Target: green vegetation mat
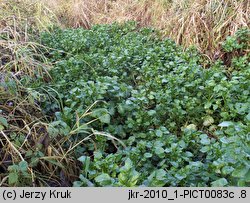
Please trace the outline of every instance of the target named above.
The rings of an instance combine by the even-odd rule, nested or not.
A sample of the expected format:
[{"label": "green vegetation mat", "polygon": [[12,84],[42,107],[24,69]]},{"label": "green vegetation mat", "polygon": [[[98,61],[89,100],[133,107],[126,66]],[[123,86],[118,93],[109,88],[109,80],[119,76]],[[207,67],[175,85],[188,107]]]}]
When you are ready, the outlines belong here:
[{"label": "green vegetation mat", "polygon": [[[50,72],[52,80],[48,82],[37,81],[32,84],[31,91],[37,91],[46,98],[41,97],[39,101],[44,112],[54,118],[49,127],[49,136],[55,138],[64,136],[71,142],[65,142],[62,147],[70,150],[70,156],[78,159],[81,163],[81,173],[78,181],[74,181],[74,186],[250,186],[250,74],[249,59],[247,55],[242,56],[236,55],[246,49],[249,30],[242,30],[234,37],[228,38],[222,46],[226,53],[236,53],[230,58],[231,68],[228,68],[219,60],[206,69],[200,65],[202,59],[195,49],[184,50],[169,39],[162,39],[156,30],[147,28],[138,30],[134,23],[128,23],[124,25],[106,25],[94,26],[91,30],[77,29],[55,29],[49,33],[43,33],[41,37],[42,43],[51,49],[45,51],[45,55],[54,65]],[[22,82],[27,83],[25,77]]]}]

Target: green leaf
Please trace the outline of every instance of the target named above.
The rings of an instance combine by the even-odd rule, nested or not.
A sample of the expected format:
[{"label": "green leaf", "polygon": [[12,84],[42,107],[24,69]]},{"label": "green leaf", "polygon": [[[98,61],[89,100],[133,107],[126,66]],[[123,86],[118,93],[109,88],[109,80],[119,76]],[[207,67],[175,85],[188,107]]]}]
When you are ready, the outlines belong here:
[{"label": "green leaf", "polygon": [[204,108],[207,109],[209,109],[212,105],[212,103],[211,102],[207,102],[207,104],[206,102]]},{"label": "green leaf", "polygon": [[250,113],[248,113],[246,117],[247,121],[250,121]]},{"label": "green leaf", "polygon": [[135,186],[137,182],[139,177],[140,177],[140,173],[139,173],[134,169],[133,169],[128,172],[121,172],[118,176],[119,183],[124,186],[131,187]]},{"label": "green leaf", "polygon": [[6,119],[5,118],[0,116],[0,124],[1,124],[7,128],[8,127],[8,123]]},{"label": "green leaf", "polygon": [[163,187],[167,182],[167,172],[165,170],[161,169],[157,170],[155,170],[155,171],[151,173],[146,182],[145,182],[147,186],[152,187]]},{"label": "green leaf", "polygon": [[201,148],[200,151],[200,152],[205,153],[209,151],[210,150],[210,146],[205,146]]},{"label": "green leaf", "polygon": [[224,166],[222,169],[222,174],[227,175],[227,174],[231,174],[234,170],[234,168],[230,166]]},{"label": "green leaf", "polygon": [[156,135],[157,137],[161,137],[163,134],[161,130],[156,130]]},{"label": "green leaf", "polygon": [[201,134],[200,137],[201,138],[200,143],[204,145],[209,145],[210,144],[210,140],[206,134]]},{"label": "green leaf", "polygon": [[178,180],[182,180],[188,176],[185,174],[177,174],[179,173],[175,174],[175,176]]},{"label": "green leaf", "polygon": [[79,161],[83,163],[83,165],[86,178],[87,176],[89,171],[90,163],[90,157],[86,156],[80,156],[82,157],[78,158]]},{"label": "green leaf", "polygon": [[186,126],[186,129],[191,130],[195,130],[196,131],[197,130],[197,126],[194,124],[188,124],[190,125]]},{"label": "green leaf", "polygon": [[104,173],[100,175],[95,178],[95,181],[101,185],[102,186],[106,186],[111,185],[113,181],[112,180],[112,179],[108,174]]},{"label": "green leaf", "polygon": [[148,113],[149,116],[152,116],[156,114],[156,111],[154,110],[149,110]]},{"label": "green leaf", "polygon": [[247,173],[245,175],[244,180],[249,183],[250,183],[250,168]]},{"label": "green leaf", "polygon": [[205,126],[209,126],[213,124],[214,122],[214,121],[213,117],[209,116],[205,117],[204,120],[203,125]]},{"label": "green leaf", "polygon": [[99,116],[99,120],[103,123],[109,124],[111,119],[110,115],[108,114],[106,114],[104,115],[100,117]]},{"label": "green leaf", "polygon": [[243,166],[241,166],[237,168],[233,171],[232,176],[238,178],[244,178],[247,173],[248,173],[249,169],[249,167],[247,166],[241,165]]},{"label": "green leaf", "polygon": [[161,147],[156,147],[155,149],[155,153],[160,156],[164,154],[165,150]]},{"label": "green leaf", "polygon": [[75,181],[73,185],[73,187],[80,187],[85,186],[90,187],[94,187],[94,184],[86,178],[81,174],[80,176],[80,180],[82,181]]},{"label": "green leaf", "polygon": [[119,170],[124,171],[128,171],[133,168],[133,164],[130,158],[127,158],[125,162],[125,165]]},{"label": "green leaf", "polygon": [[150,153],[145,153],[144,156],[146,158],[151,158],[152,156],[152,154]]},{"label": "green leaf", "polygon": [[101,152],[99,151],[95,151],[94,154],[94,159],[99,160],[103,157]]},{"label": "green leaf", "polygon": [[18,173],[16,172],[13,172],[9,173],[8,177],[8,181],[9,185],[13,185],[17,183],[18,181]]},{"label": "green leaf", "polygon": [[19,163],[19,167],[20,171],[24,172],[27,171],[28,167],[28,163],[26,161],[22,161]]},{"label": "green leaf", "polygon": [[165,151],[165,153],[171,153],[172,151],[172,149],[171,148],[167,148],[163,151]]},{"label": "green leaf", "polygon": [[228,138],[227,137],[224,137],[220,138],[220,141],[225,144],[228,144],[229,142]]},{"label": "green leaf", "polygon": [[100,109],[96,109],[92,112],[92,116],[96,118],[100,118],[99,119],[102,123],[106,123],[109,124],[110,122],[111,117],[110,116],[107,110],[108,109],[102,108],[98,108]]},{"label": "green leaf", "polygon": [[221,178],[217,180],[212,182],[211,185],[213,187],[222,187],[227,185],[228,183],[228,182],[225,178]]},{"label": "green leaf", "polygon": [[233,125],[233,123],[229,121],[224,121],[217,126],[222,127],[228,127],[232,125]]},{"label": "green leaf", "polygon": [[83,182],[81,181],[74,181],[73,186],[74,187],[79,187],[83,186]]}]

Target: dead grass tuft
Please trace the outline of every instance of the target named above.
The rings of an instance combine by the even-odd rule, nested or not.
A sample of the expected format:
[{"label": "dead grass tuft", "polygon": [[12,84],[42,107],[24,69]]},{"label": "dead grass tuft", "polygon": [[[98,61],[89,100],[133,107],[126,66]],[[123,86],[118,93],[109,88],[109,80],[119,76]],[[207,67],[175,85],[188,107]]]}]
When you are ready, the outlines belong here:
[{"label": "dead grass tuft", "polygon": [[51,139],[48,134],[48,123],[47,119],[40,109],[38,99],[33,92],[23,86],[20,81],[25,77],[33,78],[40,77],[49,78],[48,70],[49,66],[42,53],[41,49],[45,49],[42,45],[38,44],[36,39],[41,31],[45,30],[49,31],[49,27],[57,23],[57,19],[53,13],[39,1],[21,0],[23,1],[9,0],[1,0],[0,3],[0,186],[22,186],[17,182],[10,184],[10,167],[23,161],[29,162],[28,171],[29,176],[25,177],[18,170],[16,173],[24,186],[68,186],[72,184],[68,180],[74,180],[78,170],[76,161],[68,156],[65,157],[66,150],[60,146],[61,139]]}]

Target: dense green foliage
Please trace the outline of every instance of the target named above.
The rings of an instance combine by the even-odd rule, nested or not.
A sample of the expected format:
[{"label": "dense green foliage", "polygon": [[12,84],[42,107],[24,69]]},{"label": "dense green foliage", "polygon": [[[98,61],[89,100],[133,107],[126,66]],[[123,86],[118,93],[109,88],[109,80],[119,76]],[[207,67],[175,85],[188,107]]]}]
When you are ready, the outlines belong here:
[{"label": "dense green foliage", "polygon": [[[46,55],[56,66],[50,71],[53,79],[50,83],[38,83],[33,87],[46,94],[48,98],[40,100],[47,114],[55,114],[55,121],[51,123],[49,131],[51,136],[68,136],[77,143],[94,132],[91,142],[85,141],[79,144],[74,150],[74,154],[83,164],[80,180],[75,182],[75,186],[136,186],[140,185],[153,186],[228,186],[235,185],[246,186],[250,185],[250,81],[250,70],[247,56],[232,59],[232,66],[229,70],[219,61],[208,69],[201,68],[200,58],[196,51],[192,49],[184,51],[169,39],[161,39],[155,30],[149,29],[138,30],[135,24],[131,23],[124,25],[115,25],[96,26],[89,30],[79,29],[55,30],[51,33],[43,33],[41,42],[52,49]],[[228,53],[244,48],[247,42],[243,40],[237,40],[237,36],[227,40],[223,45]],[[91,113],[85,112],[91,105]],[[250,33],[243,31],[241,37]],[[121,141],[127,146],[120,145]],[[112,139],[111,135],[119,140]]]}]

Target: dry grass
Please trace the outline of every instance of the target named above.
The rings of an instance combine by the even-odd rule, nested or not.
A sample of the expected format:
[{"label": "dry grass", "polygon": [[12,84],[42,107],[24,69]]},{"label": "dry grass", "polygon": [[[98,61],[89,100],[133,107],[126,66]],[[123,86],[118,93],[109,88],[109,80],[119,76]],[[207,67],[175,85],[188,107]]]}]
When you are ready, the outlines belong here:
[{"label": "dry grass", "polygon": [[[70,186],[77,176],[79,170],[76,159],[71,156],[72,152],[68,152],[68,149],[63,148],[63,143],[67,142],[70,146],[74,144],[69,142],[69,140],[62,136],[50,137],[48,133],[49,123],[46,117],[42,112],[38,104],[38,97],[43,95],[35,96],[33,95],[37,92],[31,89],[28,90],[24,88],[19,84],[15,84],[4,87],[0,87],[0,119],[6,119],[8,124],[4,129],[0,128],[0,186]],[[17,183],[13,185],[8,184],[9,167],[20,162],[21,161],[25,161],[30,164],[28,170],[29,177],[27,180],[21,175],[22,180],[21,185]],[[4,80],[15,82],[16,78],[10,78],[6,75]]]},{"label": "dry grass", "polygon": [[[77,166],[76,161],[68,156],[65,156],[66,150],[59,146],[63,140],[57,139],[51,139],[48,135],[48,123],[38,104],[39,94],[22,86],[20,80],[25,76],[34,77],[44,77],[48,79],[49,75],[47,71],[49,66],[40,50],[45,48],[35,42],[37,37],[41,31],[46,30],[57,22],[55,15],[49,10],[39,1],[21,0],[23,1],[9,0],[0,0],[0,119],[7,121],[8,125],[4,127],[0,121],[0,186],[11,186],[8,182],[9,170],[10,165],[17,164],[21,161],[27,161],[29,164],[28,173],[30,178],[26,179],[21,176],[23,182],[30,186],[42,186],[46,185],[57,186],[67,186],[71,184],[67,181],[77,178],[74,174],[77,174]],[[67,168],[63,167],[68,164]]]},{"label": "dry grass", "polygon": [[[229,35],[233,35],[240,28],[249,26],[249,1],[235,1],[229,0],[225,1],[217,0],[211,0],[209,1],[194,1],[190,4],[183,8],[182,12],[173,13],[175,9],[171,9],[172,12],[168,18],[172,20],[167,24],[165,29],[165,33],[176,40],[177,43],[185,46],[183,47],[187,47],[191,45],[195,45],[200,51],[208,56],[212,60],[217,59],[218,55],[221,55],[220,51],[221,44],[225,39]],[[181,8],[181,4],[179,4],[178,7]]]},{"label": "dry grass", "polygon": [[34,39],[39,32],[46,30],[55,23],[56,18],[53,13],[48,10],[47,8],[42,6],[41,2],[37,1],[33,1],[27,0],[19,1],[9,0],[11,1],[1,0],[0,3],[0,49],[1,53],[0,58],[0,72],[11,71],[15,75],[20,77],[22,75],[28,75],[32,76],[37,75],[41,75],[47,72],[47,68],[46,63],[42,63],[40,62],[46,59],[44,58],[41,51],[42,46],[34,42]]},{"label": "dry grass", "polygon": [[211,60],[218,57],[221,53],[220,47],[226,36],[234,34],[240,27],[249,27],[249,0],[172,0],[114,0],[116,1],[107,0],[44,0],[66,26],[73,27],[83,27],[88,28],[95,24],[99,24],[117,22],[122,22],[130,20],[134,20],[138,22],[140,26],[152,26],[161,29],[165,36],[172,38],[178,43],[186,47],[194,45]]}]

